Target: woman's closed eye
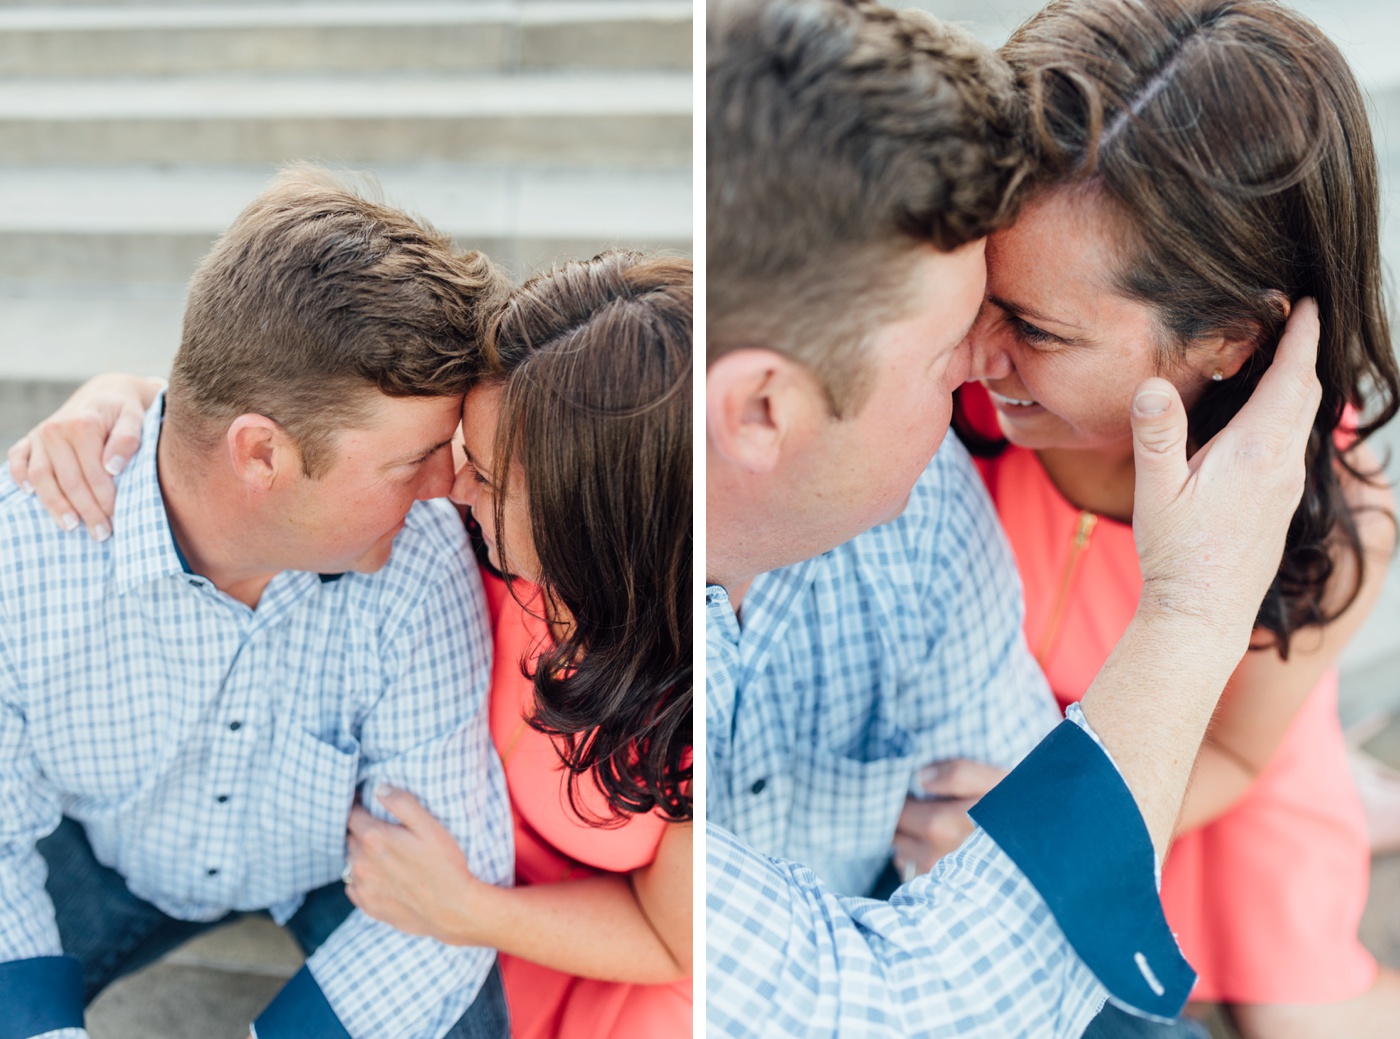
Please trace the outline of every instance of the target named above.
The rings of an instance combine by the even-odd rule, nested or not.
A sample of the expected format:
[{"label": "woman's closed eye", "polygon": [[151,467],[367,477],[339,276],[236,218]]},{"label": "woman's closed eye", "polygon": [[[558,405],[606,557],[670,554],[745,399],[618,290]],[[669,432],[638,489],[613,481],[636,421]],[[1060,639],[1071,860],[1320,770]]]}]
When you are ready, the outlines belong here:
[{"label": "woman's closed eye", "polygon": [[488,478],[476,465],[468,456],[464,462],[464,467],[471,479],[476,483],[484,487],[490,487],[490,482]]},{"label": "woman's closed eye", "polygon": [[1043,347],[1047,346],[1062,345],[1064,340],[1036,326],[1013,314],[1007,313],[1005,318],[1014,336],[1019,340],[1030,345]]}]

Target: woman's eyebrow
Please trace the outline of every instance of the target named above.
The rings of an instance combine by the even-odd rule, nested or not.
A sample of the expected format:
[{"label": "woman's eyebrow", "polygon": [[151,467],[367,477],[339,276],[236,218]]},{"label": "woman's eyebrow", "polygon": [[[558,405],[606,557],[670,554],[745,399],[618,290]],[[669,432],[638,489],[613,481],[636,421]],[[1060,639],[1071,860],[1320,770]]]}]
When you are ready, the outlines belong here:
[{"label": "woman's eyebrow", "polygon": [[1079,326],[1060,318],[1042,313],[1028,306],[1007,300],[1001,297],[989,294],[987,300],[1003,310],[1014,315],[1085,331]]},{"label": "woman's eyebrow", "polygon": [[462,438],[460,442],[465,457],[468,463],[475,469],[478,476],[489,482],[489,474],[485,468],[474,459],[466,444],[465,438]]}]

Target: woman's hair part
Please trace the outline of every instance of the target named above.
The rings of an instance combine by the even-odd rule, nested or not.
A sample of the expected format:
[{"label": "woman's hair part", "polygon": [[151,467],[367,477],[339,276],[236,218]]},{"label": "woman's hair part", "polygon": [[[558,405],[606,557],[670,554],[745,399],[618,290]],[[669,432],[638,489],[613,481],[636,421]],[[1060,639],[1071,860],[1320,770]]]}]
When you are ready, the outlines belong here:
[{"label": "woman's hair part", "polygon": [[1038,161],[1032,190],[1089,192],[1105,205],[1119,240],[1119,268],[1112,273],[1122,294],[1152,306],[1162,329],[1160,367],[1165,369],[1194,342],[1214,335],[1250,343],[1255,351],[1235,377],[1207,385],[1189,415],[1192,443],[1203,446],[1241,408],[1267,367],[1286,321],[1286,302],[1310,295],[1318,302],[1322,328],[1317,367],[1324,393],[1308,447],[1306,492],[1290,526],[1284,560],[1257,617],[1284,658],[1294,631],[1335,619],[1322,605],[1338,544],[1355,557],[1358,579],[1342,610],[1359,591],[1363,558],[1355,521],[1341,489],[1339,466],[1363,479],[1338,451],[1337,430],[1349,405],[1362,415],[1355,437],[1361,441],[1394,416],[1400,404],[1400,385],[1382,294],[1377,166],[1364,100],[1337,46],[1306,18],[1270,0],[1059,0],[1028,20],[1001,49],[1029,104],[1027,148]]}]

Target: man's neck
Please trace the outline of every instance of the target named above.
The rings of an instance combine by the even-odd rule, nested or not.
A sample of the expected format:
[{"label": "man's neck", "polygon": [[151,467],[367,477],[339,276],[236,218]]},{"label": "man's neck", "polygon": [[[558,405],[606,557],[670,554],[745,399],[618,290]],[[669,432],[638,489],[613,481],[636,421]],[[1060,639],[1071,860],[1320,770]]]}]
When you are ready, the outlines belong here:
[{"label": "man's neck", "polygon": [[739,614],[743,599],[755,578],[753,576],[738,580],[707,576],[706,585],[717,585],[724,588],[729,602],[736,615]]},{"label": "man's neck", "polygon": [[219,590],[255,609],[264,590],[279,570],[249,559],[242,546],[248,542],[250,531],[233,486],[206,459],[190,457],[190,453],[167,432],[162,434],[157,445],[157,473],[167,518],[176,545],[190,570],[212,582]]}]

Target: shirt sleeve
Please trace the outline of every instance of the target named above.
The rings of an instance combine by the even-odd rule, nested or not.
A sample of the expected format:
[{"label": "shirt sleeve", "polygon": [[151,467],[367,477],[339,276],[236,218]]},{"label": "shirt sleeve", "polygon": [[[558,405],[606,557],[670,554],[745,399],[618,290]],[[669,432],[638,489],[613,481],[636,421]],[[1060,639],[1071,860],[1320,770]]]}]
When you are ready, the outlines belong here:
[{"label": "shirt sleeve", "polygon": [[46,867],[35,843],[62,821],[58,800],[44,780],[28,741],[24,713],[16,701],[20,683],[7,643],[8,623],[0,612],[0,1007],[0,1039],[23,1039],[51,1033],[62,1039],[83,1037],[83,990],[80,966],[75,958],[63,955],[52,903],[45,889]]},{"label": "shirt sleeve", "polygon": [[[491,665],[490,633],[479,578],[473,566],[445,566],[440,579],[415,595],[419,607],[384,648],[387,691],[361,724],[361,802],[381,818],[389,818],[373,796],[383,782],[412,792],[458,840],[475,875],[489,883],[509,884],[513,875],[513,847],[509,807],[502,770],[490,742],[485,706]],[[439,1039],[471,1005],[495,957],[492,949],[446,946],[430,938],[405,935],[357,910],[333,933],[256,1022],[259,1039],[301,1039],[305,1037]]]},{"label": "shirt sleeve", "polygon": [[1161,919],[1146,828],[1114,765],[1083,730],[1066,721],[974,811],[981,828],[930,873],[900,888],[888,902],[834,895],[805,866],[761,856],[727,832],[711,826],[707,840],[707,1011],[712,1033],[727,1035],[876,1036],[1079,1037],[1113,990],[1115,1002],[1143,1016],[1170,1017],[1179,1012],[1195,980]]}]

